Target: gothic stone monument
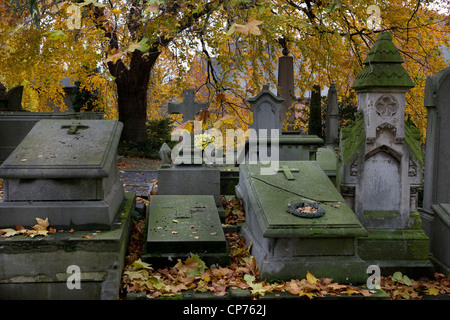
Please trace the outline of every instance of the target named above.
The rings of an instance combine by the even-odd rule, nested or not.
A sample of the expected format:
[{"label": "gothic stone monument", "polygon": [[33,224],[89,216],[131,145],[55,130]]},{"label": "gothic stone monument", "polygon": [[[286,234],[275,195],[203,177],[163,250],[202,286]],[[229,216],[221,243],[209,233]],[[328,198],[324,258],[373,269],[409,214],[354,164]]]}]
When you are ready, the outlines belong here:
[{"label": "gothic stone monument", "polygon": [[406,92],[415,85],[402,65],[403,60],[394,44],[390,33],[384,31],[378,35],[377,40],[364,62],[365,66],[351,87],[358,93],[358,109],[364,117],[353,126],[341,131],[341,148],[340,190],[365,228],[370,230],[368,238],[359,240],[358,254],[364,259],[384,267],[397,271],[403,268],[427,269],[430,265],[428,258],[428,239],[422,231],[420,217],[417,211],[417,193],[422,181],[422,167],[423,161],[420,146],[420,135],[414,127],[405,125],[404,117]]}]

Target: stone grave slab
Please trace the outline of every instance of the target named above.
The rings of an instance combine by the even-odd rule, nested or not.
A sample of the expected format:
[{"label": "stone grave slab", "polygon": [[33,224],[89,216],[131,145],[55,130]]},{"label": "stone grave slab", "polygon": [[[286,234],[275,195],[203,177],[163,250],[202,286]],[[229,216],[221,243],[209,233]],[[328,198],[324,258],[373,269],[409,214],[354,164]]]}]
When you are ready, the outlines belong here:
[{"label": "stone grave slab", "polygon": [[[0,300],[118,300],[121,287],[121,281],[129,240],[133,212],[135,208],[135,193],[126,192],[124,203],[116,217],[111,230],[89,230],[69,232],[57,232],[44,237],[38,236],[33,238],[19,234],[9,238],[0,238]],[[78,266],[80,273],[80,289],[71,289],[67,286],[74,274],[70,271],[69,266]]]},{"label": "stone grave slab", "polygon": [[119,121],[109,120],[40,120],[10,156],[0,165],[0,175],[4,180],[4,200],[0,205],[0,227],[8,227],[18,225],[28,226],[33,224],[36,217],[44,218],[48,217],[52,225],[60,227],[73,227],[79,230],[83,228],[110,228],[117,211],[124,199],[123,187],[116,174],[117,147],[123,125]]},{"label": "stone grave slab", "polygon": [[153,264],[157,264],[172,263],[167,260],[179,258],[184,259],[191,253],[197,254],[208,264],[218,263],[224,265],[229,263],[229,256],[227,244],[214,200],[213,196],[203,195],[194,195],[188,196],[170,195],[151,196],[147,219],[148,223],[146,243],[146,247],[144,251],[143,259]]},{"label": "stone grave slab", "polygon": [[[328,177],[315,161],[280,161],[279,172],[273,175],[260,175],[261,164],[241,164],[240,169],[240,178],[236,193],[243,201],[246,214],[246,222],[242,230],[247,241],[253,243],[253,253],[259,265],[261,278],[269,279],[290,279],[304,276],[308,271],[319,277],[329,277],[340,282],[364,282],[367,277],[365,273],[365,264],[358,256],[356,250],[356,238],[366,236],[367,233]],[[316,202],[326,211],[322,217],[312,219],[298,217],[288,212],[288,206],[300,202]]]}]

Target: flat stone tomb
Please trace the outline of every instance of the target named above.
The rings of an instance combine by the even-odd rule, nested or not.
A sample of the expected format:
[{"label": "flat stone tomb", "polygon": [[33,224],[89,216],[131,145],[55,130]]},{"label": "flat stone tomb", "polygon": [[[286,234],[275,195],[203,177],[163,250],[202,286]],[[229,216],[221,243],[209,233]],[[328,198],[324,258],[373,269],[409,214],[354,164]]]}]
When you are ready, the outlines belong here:
[{"label": "flat stone tomb", "polygon": [[[252,253],[255,257],[260,268],[260,276],[264,279],[288,279],[306,276],[307,271],[321,277],[329,277],[341,282],[364,282],[367,277],[364,263],[356,254],[356,238],[368,235],[355,215],[316,161],[280,161],[278,173],[271,175],[261,175],[261,164],[241,164],[240,169],[240,178],[236,193],[243,198],[246,215],[246,223],[243,228],[243,233],[247,241],[253,243]],[[325,214],[319,218],[300,218],[288,212],[288,205],[300,202],[315,202],[324,208]]]},{"label": "flat stone tomb", "polygon": [[40,120],[10,156],[0,165],[0,177],[4,177],[4,201],[0,203],[0,227],[11,227],[17,225],[29,226],[36,224],[36,218],[49,218],[50,225],[54,227],[73,227],[79,230],[96,228],[101,229],[110,229],[116,214],[124,199],[123,187],[116,174],[117,147],[123,125],[119,121],[109,120]]},{"label": "flat stone tomb", "polygon": [[198,254],[207,264],[217,263],[225,265],[229,263],[229,257],[228,248],[215,202],[213,196],[209,195],[159,195],[151,197],[148,213],[148,224],[146,244],[144,251],[143,259],[148,262],[157,264],[171,259],[180,258],[185,259],[191,253]]}]

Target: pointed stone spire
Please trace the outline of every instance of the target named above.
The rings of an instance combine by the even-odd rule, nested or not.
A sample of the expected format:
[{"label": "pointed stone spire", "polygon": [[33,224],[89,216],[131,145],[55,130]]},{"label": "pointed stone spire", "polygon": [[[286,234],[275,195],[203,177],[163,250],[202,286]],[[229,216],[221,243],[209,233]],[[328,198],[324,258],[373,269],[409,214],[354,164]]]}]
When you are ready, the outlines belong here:
[{"label": "pointed stone spire", "polygon": [[351,87],[358,92],[362,92],[375,87],[398,87],[408,89],[415,86],[409,75],[402,65],[404,61],[395,45],[392,41],[392,36],[388,31],[379,33],[376,41],[363,63],[365,66],[359,74]]}]

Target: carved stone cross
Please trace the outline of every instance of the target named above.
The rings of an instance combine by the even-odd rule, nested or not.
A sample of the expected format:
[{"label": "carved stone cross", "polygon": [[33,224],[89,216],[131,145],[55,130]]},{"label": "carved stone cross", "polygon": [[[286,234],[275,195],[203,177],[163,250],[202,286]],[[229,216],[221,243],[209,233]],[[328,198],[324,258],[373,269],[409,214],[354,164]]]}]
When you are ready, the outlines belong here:
[{"label": "carved stone cross", "polygon": [[201,110],[206,110],[210,107],[208,103],[200,103],[195,101],[195,89],[183,89],[183,102],[179,103],[168,103],[168,112],[171,114],[183,114],[183,121],[194,120],[197,113]]},{"label": "carved stone cross", "polygon": [[72,125],[65,125],[61,126],[61,129],[68,129],[67,134],[77,134],[78,132],[78,130],[83,130],[88,128],[88,126],[79,124],[74,124]]},{"label": "carved stone cross", "polygon": [[280,170],[279,168],[278,172],[283,172],[288,180],[295,180],[295,178],[292,172],[299,172],[299,169],[297,168],[289,168],[289,167],[285,165],[281,165]]}]

